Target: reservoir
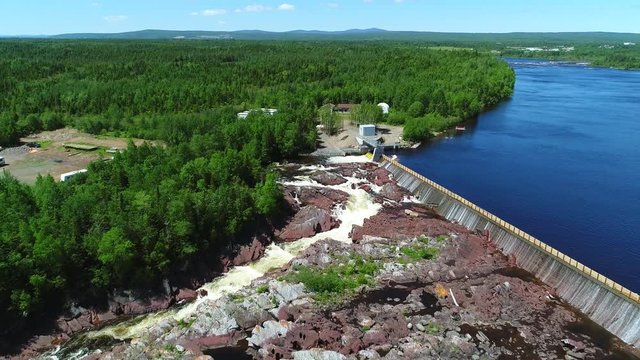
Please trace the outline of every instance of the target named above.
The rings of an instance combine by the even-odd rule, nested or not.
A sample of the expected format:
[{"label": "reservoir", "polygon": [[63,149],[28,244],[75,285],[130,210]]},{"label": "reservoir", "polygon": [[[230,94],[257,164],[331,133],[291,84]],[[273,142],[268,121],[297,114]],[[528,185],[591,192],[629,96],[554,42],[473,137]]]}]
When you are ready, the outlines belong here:
[{"label": "reservoir", "polygon": [[466,130],[431,143],[415,151],[399,153],[399,160],[405,165],[446,187],[543,241],[553,247],[636,292],[640,292],[640,72],[617,70],[580,65],[527,59],[506,59],[516,72],[516,83],[513,97],[465,126]]}]

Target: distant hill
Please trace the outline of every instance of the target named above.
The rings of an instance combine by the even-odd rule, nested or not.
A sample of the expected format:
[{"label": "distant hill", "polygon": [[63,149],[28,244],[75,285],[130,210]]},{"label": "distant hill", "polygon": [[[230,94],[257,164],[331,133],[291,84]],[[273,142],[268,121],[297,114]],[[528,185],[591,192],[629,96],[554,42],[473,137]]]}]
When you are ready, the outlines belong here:
[{"label": "distant hill", "polygon": [[225,31],[186,31],[164,30],[146,30],[118,33],[78,33],[47,36],[42,38],[63,39],[118,39],[159,40],[174,39],[195,40],[218,39],[256,40],[381,40],[418,41],[445,43],[479,43],[525,44],[602,43],[631,42],[640,43],[640,34],[626,33],[596,32],[572,32],[550,33],[538,32],[490,33],[455,33],[433,32],[399,31],[390,31],[374,28],[369,29],[354,29],[341,31],[298,30],[283,32],[273,32],[257,30]]}]

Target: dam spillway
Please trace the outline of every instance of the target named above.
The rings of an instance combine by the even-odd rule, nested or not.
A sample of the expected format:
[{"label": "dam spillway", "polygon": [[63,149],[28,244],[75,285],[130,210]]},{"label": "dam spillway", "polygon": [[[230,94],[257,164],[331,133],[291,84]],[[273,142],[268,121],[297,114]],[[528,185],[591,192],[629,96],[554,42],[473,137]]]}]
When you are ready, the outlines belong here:
[{"label": "dam spillway", "polygon": [[564,300],[581,311],[592,320],[634,347],[640,348],[640,296],[619,284],[573,259],[458,195],[390,158],[383,156],[380,164],[393,175],[398,184],[411,192],[422,203],[437,210],[446,219],[460,224],[471,230],[488,231],[490,238],[504,254],[514,256],[518,266],[532,273],[539,279],[555,289],[557,294]]}]

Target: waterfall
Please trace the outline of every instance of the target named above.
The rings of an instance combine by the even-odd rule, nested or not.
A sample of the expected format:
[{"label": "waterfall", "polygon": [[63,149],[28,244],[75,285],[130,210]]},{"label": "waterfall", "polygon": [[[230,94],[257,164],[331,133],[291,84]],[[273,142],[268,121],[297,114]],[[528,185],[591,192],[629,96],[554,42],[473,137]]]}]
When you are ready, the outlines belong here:
[{"label": "waterfall", "polygon": [[537,278],[553,288],[561,298],[581,311],[591,319],[632,346],[640,349],[640,296],[551,247],[521,230],[412,170],[391,159],[384,156],[382,166],[391,172],[398,184],[413,193],[418,201],[437,210],[440,214],[450,221],[456,222],[471,230],[489,230],[490,238],[505,255],[513,255],[518,266],[534,274]]},{"label": "waterfall", "polygon": [[[199,305],[206,301],[216,300],[227,294],[231,294],[236,292],[270,271],[282,267],[299,254],[313,244],[321,240],[328,239],[351,243],[350,232],[354,224],[363,226],[364,220],[378,213],[382,206],[372,201],[372,197],[365,191],[353,185],[359,184],[366,180],[355,177],[344,177],[348,181],[344,184],[329,186],[322,185],[313,180],[308,175],[296,176],[294,180],[282,182],[282,185],[301,187],[324,187],[342,191],[348,194],[349,198],[344,207],[336,206],[333,210],[333,216],[341,223],[337,228],[289,243],[270,244],[261,258],[247,265],[234,267],[228,272],[208,283],[204,284],[201,288],[207,291],[207,295],[178,309],[171,309],[137,317],[130,320],[87,333],[88,337],[107,336],[121,340],[140,337],[153,326],[164,320],[172,318],[176,320],[181,320],[187,318],[197,311]],[[298,170],[310,173],[316,170],[326,170],[331,169],[320,165],[307,165]],[[344,157],[341,162],[364,162],[367,157]],[[370,187],[375,185],[369,182]]]}]

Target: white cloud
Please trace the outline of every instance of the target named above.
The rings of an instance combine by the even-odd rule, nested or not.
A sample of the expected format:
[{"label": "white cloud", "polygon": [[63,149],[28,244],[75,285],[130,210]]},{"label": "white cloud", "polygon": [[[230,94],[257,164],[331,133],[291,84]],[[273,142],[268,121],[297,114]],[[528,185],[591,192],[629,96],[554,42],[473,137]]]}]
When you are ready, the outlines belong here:
[{"label": "white cloud", "polygon": [[326,3],[325,5],[330,8],[338,8],[339,6],[339,4],[337,3]]},{"label": "white cloud", "polygon": [[285,3],[283,3],[278,6],[278,10],[287,11],[291,11],[295,10],[295,6],[291,4]]},{"label": "white cloud", "polygon": [[249,5],[244,7],[240,12],[262,12],[271,10],[271,8],[267,6],[255,4],[253,5]]},{"label": "white cloud", "polygon": [[128,18],[128,16],[122,15],[114,15],[110,16],[107,16],[103,17],[104,20],[110,23],[114,23],[126,21]]},{"label": "white cloud", "polygon": [[223,9],[206,9],[200,13],[200,15],[205,16],[218,16],[223,15],[227,13],[227,10]]},{"label": "white cloud", "polygon": [[208,16],[206,17],[215,16],[219,16],[224,15],[228,13],[228,11],[224,9],[207,9],[200,12],[195,12],[195,11],[190,13],[191,16]]}]

